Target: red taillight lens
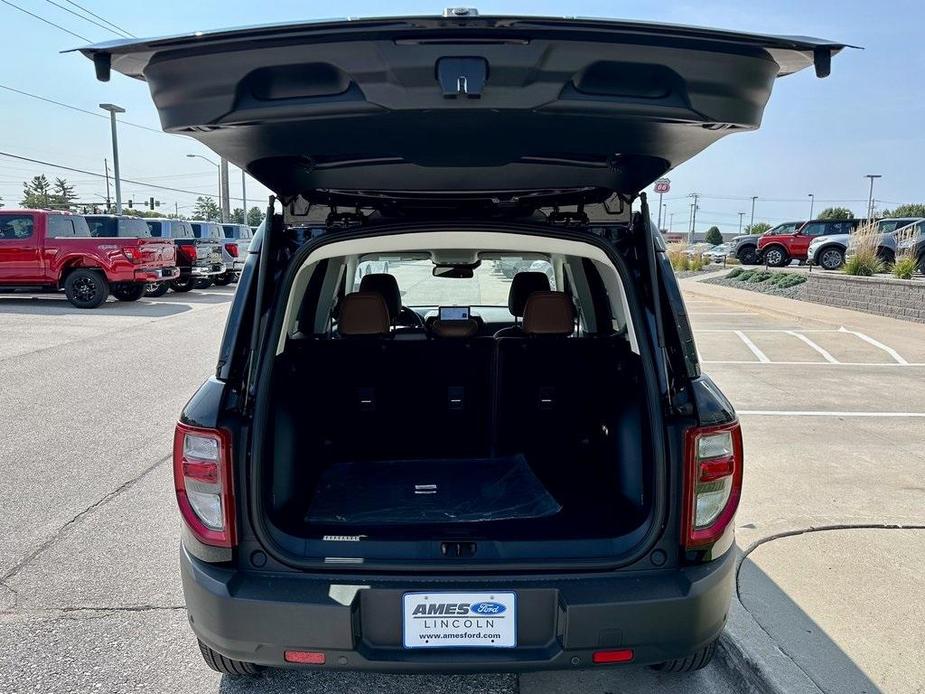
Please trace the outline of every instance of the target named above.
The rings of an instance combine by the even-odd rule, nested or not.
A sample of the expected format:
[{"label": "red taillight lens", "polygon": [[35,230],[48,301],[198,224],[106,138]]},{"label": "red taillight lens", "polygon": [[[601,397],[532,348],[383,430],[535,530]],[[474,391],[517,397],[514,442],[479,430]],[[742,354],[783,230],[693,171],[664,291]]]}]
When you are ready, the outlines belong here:
[{"label": "red taillight lens", "polygon": [[284,651],[284,658],[286,662],[304,664],[324,665],[326,661],[325,653],[321,652],[290,650]]},{"label": "red taillight lens", "polygon": [[193,535],[204,544],[229,548],[236,544],[234,502],[229,437],[225,431],[177,424],[175,432],[173,454],[173,466],[177,501],[183,518]]},{"label": "red taillight lens", "polygon": [[225,248],[229,254],[233,257],[238,257],[239,253],[238,249],[238,245],[235,243],[226,243]]},{"label": "red taillight lens", "polygon": [[137,264],[142,261],[142,257],[140,252],[137,248],[131,247],[127,247],[122,249],[123,255],[131,262]]},{"label": "red taillight lens", "polygon": [[180,254],[184,256],[191,262],[195,262],[197,258],[197,247],[194,245],[181,245],[176,247]]},{"label": "red taillight lens", "polygon": [[684,544],[687,549],[702,549],[718,540],[733,520],[741,495],[743,467],[743,452],[741,428],[738,422],[726,425],[690,429],[686,434],[685,451],[686,464],[683,519],[682,524]]},{"label": "red taillight lens", "polygon": [[624,663],[631,662],[634,657],[634,651],[631,649],[613,649],[597,651],[592,654],[592,659],[593,663],[598,664]]}]

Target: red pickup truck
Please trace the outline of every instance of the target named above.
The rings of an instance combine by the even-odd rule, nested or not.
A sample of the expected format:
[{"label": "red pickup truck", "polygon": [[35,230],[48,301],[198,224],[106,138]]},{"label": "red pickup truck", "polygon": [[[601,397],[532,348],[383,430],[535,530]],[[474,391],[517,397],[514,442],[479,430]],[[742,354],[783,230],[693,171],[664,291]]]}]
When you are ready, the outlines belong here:
[{"label": "red pickup truck", "polygon": [[0,213],[0,289],[37,288],[64,289],[71,304],[79,308],[94,308],[105,302],[110,293],[121,301],[135,301],[142,296],[148,283],[168,281],[179,277],[174,242],[165,239],[92,237],[85,219],[81,216],[64,212],[28,209],[18,210],[2,209]]}]

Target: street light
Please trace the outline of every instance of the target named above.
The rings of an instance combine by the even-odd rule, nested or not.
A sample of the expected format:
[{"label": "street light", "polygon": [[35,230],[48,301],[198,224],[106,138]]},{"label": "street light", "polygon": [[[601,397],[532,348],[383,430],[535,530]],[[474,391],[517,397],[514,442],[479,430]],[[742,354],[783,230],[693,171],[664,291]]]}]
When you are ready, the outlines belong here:
[{"label": "street light", "polygon": [[108,103],[99,104],[100,109],[110,112],[112,145],[113,151],[113,163],[115,184],[116,206],[116,214],[122,215],[121,188],[118,149],[116,118],[116,113],[124,113],[125,109],[116,105]]},{"label": "street light", "polygon": [[222,204],[222,199],[221,195],[222,187],[222,181],[221,168],[219,164],[204,156],[199,154],[186,154],[186,157],[191,158],[199,158],[204,160],[216,167],[219,171],[218,188],[218,205],[221,210]]},{"label": "street light", "polygon": [[809,192],[808,196],[811,200],[809,219],[811,220],[813,219],[814,201],[814,194]]},{"label": "street light", "polygon": [[872,222],[873,212],[873,192],[874,180],[882,177],[882,175],[875,175],[869,174],[864,176],[870,180],[869,196],[867,218],[868,222]]},{"label": "street light", "polygon": [[751,196],[751,219],[749,228],[750,230],[754,229],[754,225],[755,205],[758,196]]}]

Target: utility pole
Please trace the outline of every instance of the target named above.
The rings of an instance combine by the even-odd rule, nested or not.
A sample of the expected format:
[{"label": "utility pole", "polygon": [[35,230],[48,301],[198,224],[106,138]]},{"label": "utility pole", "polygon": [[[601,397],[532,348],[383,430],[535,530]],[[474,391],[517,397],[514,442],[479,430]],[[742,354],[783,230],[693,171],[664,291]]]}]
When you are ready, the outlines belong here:
[{"label": "utility pole", "polygon": [[106,185],[106,209],[107,215],[111,210],[110,185],[109,177],[108,160],[104,157],[104,166]]},{"label": "utility pole", "polygon": [[115,190],[116,202],[116,214],[121,216],[122,212],[121,185],[118,151],[116,116],[117,113],[124,113],[125,109],[113,104],[105,103],[99,105],[100,108],[110,113],[112,146],[113,150]]},{"label": "utility pole", "polygon": [[742,232],[742,226],[743,218],[745,214],[745,212],[740,212],[738,213],[739,217],[739,230],[738,232],[740,236]]},{"label": "utility pole", "polygon": [[247,222],[247,214],[248,210],[247,206],[246,189],[245,171],[241,168],[242,194],[242,205],[244,214],[244,218],[243,223],[246,224]]},{"label": "utility pole", "polygon": [[750,230],[754,228],[755,203],[759,196],[752,196],[751,201],[751,213]]},{"label": "utility pole", "polygon": [[178,202],[175,201],[175,217],[178,218],[179,218],[178,207]]},{"label": "utility pole", "polygon": [[230,197],[228,171],[228,162],[223,156],[220,160],[221,190],[222,199],[221,206],[221,216],[223,224],[230,222]]},{"label": "utility pole", "polygon": [[696,234],[696,214],[698,207],[698,202],[699,194],[693,193],[689,196],[694,199],[691,205],[691,223],[689,233],[688,242],[689,244],[694,242]]},{"label": "utility pole", "polygon": [[869,195],[867,217],[868,223],[872,222],[873,212],[873,194],[874,180],[882,177],[882,175],[875,175],[869,174],[864,176],[870,180]]},{"label": "utility pole", "polygon": [[674,213],[669,213],[668,218],[669,216],[668,228],[668,232],[672,232],[671,231],[673,227],[673,221]]},{"label": "utility pole", "polygon": [[808,194],[809,199],[810,197],[811,202],[810,209],[809,220],[813,220],[814,202],[814,195],[815,194],[812,193]]}]

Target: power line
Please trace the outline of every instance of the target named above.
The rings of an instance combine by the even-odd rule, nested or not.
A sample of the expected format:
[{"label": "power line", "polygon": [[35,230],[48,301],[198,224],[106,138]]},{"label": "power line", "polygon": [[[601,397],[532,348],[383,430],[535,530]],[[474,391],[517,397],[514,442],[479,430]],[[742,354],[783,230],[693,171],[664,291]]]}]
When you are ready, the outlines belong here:
[{"label": "power line", "polygon": [[122,38],[129,38],[126,34],[117,31],[107,26],[85,16],[69,8],[59,4],[53,0],[45,0],[50,4],[71,14],[104,30],[114,34]]},{"label": "power line", "polygon": [[135,35],[128,31],[98,15],[90,10],[71,0],[65,0],[69,4],[76,7],[90,15],[132,38],[137,38]]},{"label": "power line", "polygon": [[66,28],[29,11],[7,0],[0,0],[1,2],[22,12],[42,22],[89,43],[93,43],[91,40]]},{"label": "power line", "polygon": [[[19,160],[88,175],[102,179],[107,177],[103,174],[91,171],[48,162],[6,152],[0,151],[0,155]],[[211,194],[155,184],[148,182],[124,178],[120,178],[121,182],[157,189],[204,197],[216,197]],[[229,196],[229,199],[243,200],[243,198],[235,196]]]},{"label": "power line", "polygon": [[[98,113],[52,99],[18,89],[0,83],[0,89],[6,90],[12,92],[31,98],[52,104],[88,115],[109,120],[109,116]],[[119,124],[133,127],[160,134],[169,134],[161,130],[147,126],[119,119]],[[6,0],[0,0],[0,2],[6,2]]]}]

